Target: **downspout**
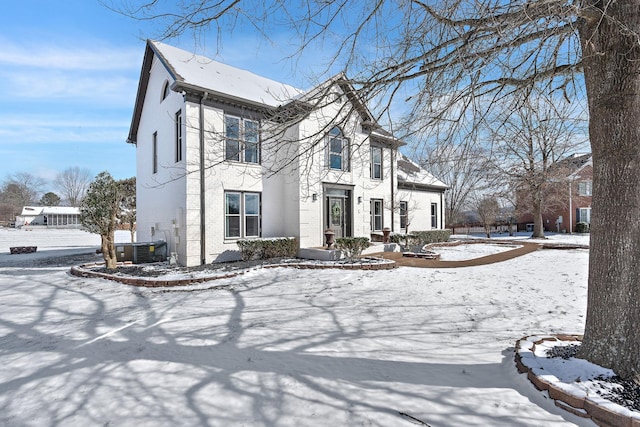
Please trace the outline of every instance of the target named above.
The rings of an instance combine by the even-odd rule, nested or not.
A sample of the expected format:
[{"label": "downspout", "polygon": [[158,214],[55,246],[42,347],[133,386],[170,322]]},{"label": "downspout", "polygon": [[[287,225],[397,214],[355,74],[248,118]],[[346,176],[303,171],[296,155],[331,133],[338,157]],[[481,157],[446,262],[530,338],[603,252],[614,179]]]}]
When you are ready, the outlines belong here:
[{"label": "downspout", "polygon": [[394,222],[395,216],[395,196],[394,198],[395,190],[394,180],[395,160],[396,158],[395,153],[396,149],[391,148],[391,160],[390,164],[391,170],[391,215],[391,232],[395,232],[395,220]]},{"label": "downspout", "polygon": [[444,230],[445,229],[444,214],[444,204],[443,199],[444,191],[443,189],[440,193],[440,207],[441,213],[440,220],[441,224],[440,229]]},{"label": "downspout", "polygon": [[572,234],[572,224],[573,220],[572,211],[572,182],[570,179],[569,184],[569,234]]},{"label": "downspout", "polygon": [[205,216],[206,212],[205,201],[205,155],[204,120],[204,110],[203,101],[208,97],[208,92],[204,92],[200,99],[199,108],[199,132],[200,166],[200,247],[201,265],[206,264],[206,227]]}]

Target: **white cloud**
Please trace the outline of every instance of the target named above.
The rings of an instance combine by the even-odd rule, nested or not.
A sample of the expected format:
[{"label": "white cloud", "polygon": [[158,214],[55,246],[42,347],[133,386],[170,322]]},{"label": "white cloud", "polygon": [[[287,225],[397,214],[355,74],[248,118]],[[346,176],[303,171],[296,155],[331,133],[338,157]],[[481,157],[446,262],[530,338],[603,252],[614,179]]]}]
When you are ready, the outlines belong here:
[{"label": "white cloud", "polygon": [[128,46],[124,48],[115,46],[102,45],[98,43],[81,46],[74,44],[59,45],[33,42],[21,44],[0,38],[0,43],[3,47],[0,51],[0,63],[5,66],[66,70],[124,70],[141,67],[142,51],[139,46],[133,47]]},{"label": "white cloud", "polygon": [[48,72],[41,70],[35,70],[15,71],[0,73],[6,85],[4,93],[16,98],[29,99],[36,98],[40,100],[55,99],[65,99],[79,102],[88,100],[98,105],[106,103],[113,105],[132,106],[135,100],[135,95],[137,88],[137,79],[121,74],[104,73],[96,71],[88,71],[83,73],[75,72]]},{"label": "white cloud", "polygon": [[4,123],[0,130],[0,146],[13,145],[18,141],[25,143],[37,143],[41,144],[54,143],[75,143],[92,144],[111,143],[120,141],[124,142],[128,133],[129,119],[104,119],[93,117],[71,117],[65,114],[55,115],[0,116],[0,122]]}]

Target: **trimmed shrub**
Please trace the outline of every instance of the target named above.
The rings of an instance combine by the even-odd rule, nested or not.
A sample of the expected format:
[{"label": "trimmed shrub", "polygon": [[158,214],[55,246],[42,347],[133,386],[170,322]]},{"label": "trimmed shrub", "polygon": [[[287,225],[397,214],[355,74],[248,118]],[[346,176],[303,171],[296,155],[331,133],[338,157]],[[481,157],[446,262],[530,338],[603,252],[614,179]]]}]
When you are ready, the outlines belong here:
[{"label": "trimmed shrub", "polygon": [[262,239],[240,240],[236,242],[238,246],[243,260],[246,261],[257,259],[263,259],[280,258],[295,257],[298,249],[298,242],[296,238],[274,238],[270,239]]},{"label": "trimmed shrub", "polygon": [[348,261],[353,261],[362,254],[363,250],[369,247],[369,239],[365,237],[345,237],[336,239],[335,247],[338,251],[339,249]]},{"label": "trimmed shrub", "polygon": [[584,222],[578,222],[576,225],[576,232],[579,233],[589,233],[590,231],[590,227],[588,223]]},{"label": "trimmed shrub", "polygon": [[445,230],[437,230],[419,231],[408,234],[410,235],[397,234],[391,235],[391,242],[399,244],[404,244],[406,247],[423,246],[427,244],[434,243],[447,242],[449,239],[452,231],[447,229]]}]

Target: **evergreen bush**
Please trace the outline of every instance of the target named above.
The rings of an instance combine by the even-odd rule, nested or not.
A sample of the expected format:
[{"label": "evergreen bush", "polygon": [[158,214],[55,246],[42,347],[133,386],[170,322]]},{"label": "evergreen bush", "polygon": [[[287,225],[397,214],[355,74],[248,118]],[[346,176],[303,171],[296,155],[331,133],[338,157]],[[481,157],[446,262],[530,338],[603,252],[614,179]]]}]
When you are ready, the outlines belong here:
[{"label": "evergreen bush", "polygon": [[576,225],[576,232],[579,233],[589,233],[590,231],[590,227],[588,223],[584,222],[578,222]]},{"label": "evergreen bush", "polygon": [[447,242],[449,239],[452,231],[447,229],[445,230],[437,230],[419,231],[413,232],[407,235],[399,234],[395,234],[391,236],[391,242],[399,244],[404,244],[406,247],[423,246],[427,244],[434,243]]},{"label": "evergreen bush", "polygon": [[337,250],[340,250],[347,260],[351,262],[361,255],[363,250],[369,247],[370,242],[368,238],[364,237],[345,237],[336,239],[335,246]]},{"label": "evergreen bush", "polygon": [[296,238],[272,238],[270,239],[262,239],[240,240],[236,242],[238,246],[243,260],[246,261],[257,259],[286,258],[295,257],[298,249],[298,242]]}]

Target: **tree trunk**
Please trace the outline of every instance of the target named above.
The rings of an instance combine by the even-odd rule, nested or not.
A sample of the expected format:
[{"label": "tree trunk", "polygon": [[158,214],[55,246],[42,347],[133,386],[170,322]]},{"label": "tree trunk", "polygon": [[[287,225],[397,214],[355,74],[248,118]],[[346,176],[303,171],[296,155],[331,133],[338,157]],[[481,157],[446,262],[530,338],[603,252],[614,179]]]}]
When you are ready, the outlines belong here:
[{"label": "tree trunk", "polygon": [[541,209],[542,201],[540,198],[534,198],[533,203],[533,211],[534,227],[533,231],[532,238],[545,238],[544,231],[542,213],[542,207]]},{"label": "tree trunk", "polygon": [[579,29],[583,53],[583,60],[590,115],[590,135],[593,158],[593,187],[587,318],[581,356],[596,364],[613,369],[620,377],[629,378],[640,376],[640,277],[640,143],[640,46],[637,41],[637,35],[640,31],[640,3],[633,1],[608,2],[595,2],[599,7],[605,9],[608,17],[586,16]]},{"label": "tree trunk", "polygon": [[114,231],[111,231],[107,234],[101,235],[101,248],[106,269],[113,269],[117,268],[117,263],[115,247],[115,240]]}]

